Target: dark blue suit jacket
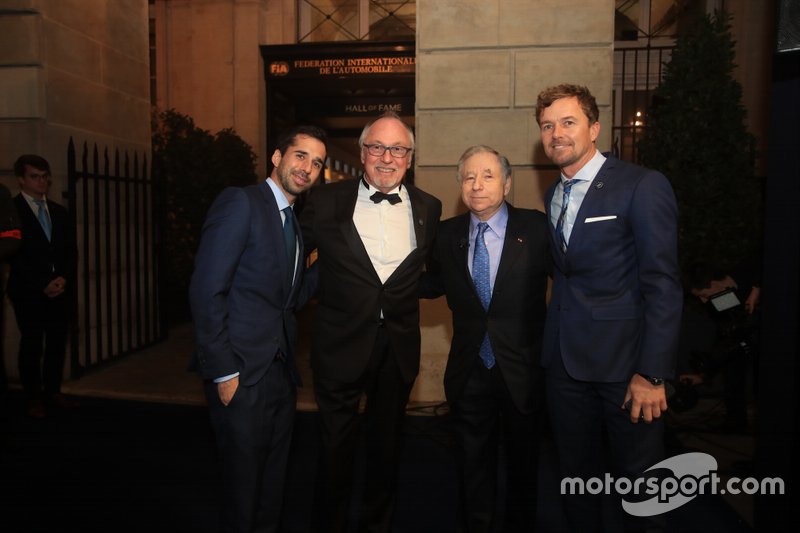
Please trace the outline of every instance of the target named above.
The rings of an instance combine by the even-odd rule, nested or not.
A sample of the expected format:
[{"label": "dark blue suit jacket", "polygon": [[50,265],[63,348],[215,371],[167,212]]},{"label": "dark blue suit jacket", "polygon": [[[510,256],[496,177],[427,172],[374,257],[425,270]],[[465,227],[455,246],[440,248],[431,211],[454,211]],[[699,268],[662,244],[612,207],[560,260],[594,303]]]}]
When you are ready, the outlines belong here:
[{"label": "dark blue suit jacket", "polygon": [[[196,352],[190,365],[205,379],[213,379],[239,372],[241,384],[249,386],[259,382],[279,350],[285,351],[293,376],[298,379],[292,351],[296,334],[295,307],[305,303],[314,290],[313,275],[308,283],[304,281],[302,254],[293,286],[288,283],[289,269],[294,267],[286,255],[281,216],[269,185],[263,180],[260,184],[242,188],[227,188],[217,198],[210,209],[205,223],[189,291],[196,341]],[[303,250],[302,238],[298,227],[299,250]]]},{"label": "dark blue suit jacket", "polygon": [[674,192],[663,174],[607,156],[607,160],[595,178],[578,212],[566,254],[559,248],[551,219],[550,206],[556,185],[548,190],[545,200],[554,270],[552,294],[545,328],[542,362],[546,368],[553,363],[559,347],[566,370],[574,379],[599,382],[628,382],[635,372],[668,379],[674,372],[683,298],[677,258],[677,211]]}]

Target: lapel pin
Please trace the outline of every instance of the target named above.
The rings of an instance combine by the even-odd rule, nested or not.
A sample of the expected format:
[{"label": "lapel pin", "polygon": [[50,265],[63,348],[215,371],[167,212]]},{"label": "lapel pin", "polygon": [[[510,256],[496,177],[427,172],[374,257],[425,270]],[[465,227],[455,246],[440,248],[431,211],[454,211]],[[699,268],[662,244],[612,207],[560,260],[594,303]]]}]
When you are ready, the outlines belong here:
[{"label": "lapel pin", "polygon": [[519,243],[523,243],[523,238],[519,237],[517,237],[517,242]]},{"label": "lapel pin", "polygon": [[424,225],[424,222],[422,218],[421,218],[417,220],[419,225]]},{"label": "lapel pin", "polygon": [[597,181],[599,182],[596,182],[595,187],[597,189],[602,189],[604,185],[605,184],[601,181]]}]

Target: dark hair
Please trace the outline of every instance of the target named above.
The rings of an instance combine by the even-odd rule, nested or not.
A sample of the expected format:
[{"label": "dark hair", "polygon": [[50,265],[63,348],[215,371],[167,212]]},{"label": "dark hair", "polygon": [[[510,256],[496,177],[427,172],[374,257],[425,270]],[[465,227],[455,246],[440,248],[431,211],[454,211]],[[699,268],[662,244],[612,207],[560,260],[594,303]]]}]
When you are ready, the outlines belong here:
[{"label": "dark hair", "polygon": [[541,125],[540,119],[544,109],[550,106],[555,101],[563,98],[576,97],[584,113],[589,120],[590,125],[599,121],[599,110],[595,98],[585,86],[574,85],[570,84],[562,84],[556,86],[550,87],[542,91],[537,97],[536,112],[536,121]]},{"label": "dark hair", "polygon": [[295,145],[297,135],[303,135],[317,139],[325,146],[327,153],[328,143],[327,133],[323,129],[313,125],[298,125],[280,134],[277,143],[276,148],[283,156],[290,147]]},{"label": "dark hair", "polygon": [[14,168],[15,176],[24,178],[26,170],[25,166],[30,166],[38,170],[45,172],[49,175],[51,174],[50,166],[47,160],[40,156],[33,154],[23,154],[14,162]]}]

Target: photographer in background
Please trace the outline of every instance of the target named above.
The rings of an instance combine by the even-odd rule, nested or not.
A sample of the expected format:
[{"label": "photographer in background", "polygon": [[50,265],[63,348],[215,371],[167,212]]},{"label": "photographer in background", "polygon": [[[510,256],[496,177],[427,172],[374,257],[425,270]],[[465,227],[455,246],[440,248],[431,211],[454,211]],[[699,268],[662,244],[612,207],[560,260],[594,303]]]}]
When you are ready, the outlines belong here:
[{"label": "photographer in background", "polygon": [[747,391],[748,369],[754,369],[758,350],[758,308],[760,297],[760,269],[755,257],[751,257],[729,273],[703,263],[696,263],[686,271],[686,284],[689,292],[702,304],[694,311],[706,315],[698,318],[698,322],[705,320],[712,329],[708,350],[693,351],[690,363],[693,372],[681,374],[679,379],[682,383],[694,386],[709,381],[718,373],[722,373],[724,401],[726,410],[724,422],[713,429],[729,432],[743,432],[747,430]]},{"label": "photographer in background", "polygon": [[7,443],[8,436],[7,425],[8,418],[7,413],[7,398],[8,386],[6,373],[4,348],[5,340],[4,319],[5,297],[4,275],[5,261],[19,250],[21,243],[21,235],[19,218],[9,190],[0,183],[0,448],[4,447]]}]

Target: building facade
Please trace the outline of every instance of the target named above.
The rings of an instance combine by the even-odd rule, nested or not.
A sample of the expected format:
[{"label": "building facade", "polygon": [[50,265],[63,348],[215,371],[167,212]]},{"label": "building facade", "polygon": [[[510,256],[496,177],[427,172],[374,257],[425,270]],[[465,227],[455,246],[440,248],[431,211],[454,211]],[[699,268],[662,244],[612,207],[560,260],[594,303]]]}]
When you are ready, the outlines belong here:
[{"label": "building facade", "polygon": [[[418,137],[414,174],[415,184],[442,199],[445,218],[462,211],[455,179],[455,164],[462,151],[471,144],[489,144],[506,155],[515,169],[510,201],[518,206],[543,209],[543,192],[558,175],[541,150],[534,112],[537,92],[561,81],[587,85],[598,98],[602,127],[598,148],[613,149],[616,96],[626,85],[614,72],[621,11],[633,22],[634,40],[646,41],[634,29],[652,26],[654,20],[669,20],[671,6],[692,4],[706,10],[724,7],[732,13],[740,70],[736,73],[744,87],[751,128],[763,146],[766,141],[768,71],[774,2],[703,0],[698,2],[591,0],[532,1],[521,0],[155,0],[0,0],[0,170],[5,184],[16,190],[10,167],[19,153],[37,152],[49,159],[54,168],[53,195],[57,201],[66,186],[66,147],[69,139],[145,153],[150,151],[151,111],[172,109],[192,117],[197,125],[212,132],[231,127],[256,151],[259,176],[265,175],[271,143],[267,72],[263,52],[274,46],[299,45],[312,41],[373,42],[402,39],[415,45],[412,123]],[[415,394],[416,399],[441,399],[441,375],[449,345],[449,314],[444,301],[423,302],[423,370]],[[333,138],[334,150],[346,164],[354,133],[365,123],[364,117],[338,117],[335,127],[347,132]],[[13,376],[14,329],[12,321],[6,326],[7,366]]]}]

